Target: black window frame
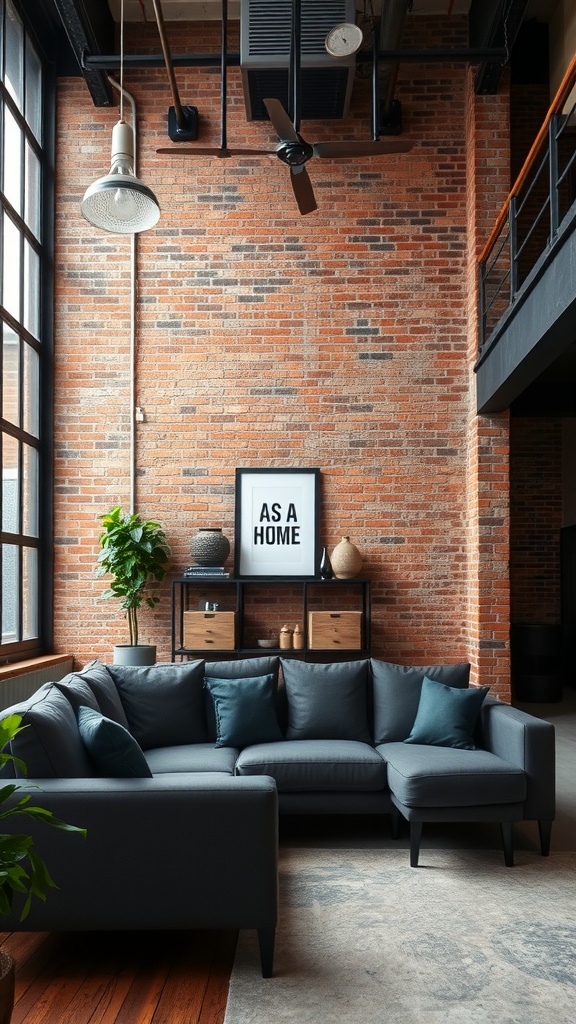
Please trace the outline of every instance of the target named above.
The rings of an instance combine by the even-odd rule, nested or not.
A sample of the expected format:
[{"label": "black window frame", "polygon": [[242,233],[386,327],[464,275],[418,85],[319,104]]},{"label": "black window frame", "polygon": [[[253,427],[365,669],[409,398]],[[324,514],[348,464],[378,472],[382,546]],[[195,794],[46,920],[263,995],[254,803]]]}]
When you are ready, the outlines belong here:
[{"label": "black window frame", "polygon": [[[22,571],[19,575],[19,634],[16,640],[0,644],[0,662],[8,663],[51,653],[53,648],[53,492],[54,316],[54,220],[55,198],[54,191],[56,88],[56,62],[50,49],[54,44],[53,36],[28,13],[26,5],[16,0],[10,0],[22,22],[24,30],[24,62],[26,58],[26,38],[31,43],[42,66],[41,239],[39,250],[40,308],[39,344],[0,304],[0,321],[4,321],[22,338],[39,351],[39,430],[33,446],[38,450],[38,537],[33,539],[22,533],[7,533],[0,529],[0,542],[18,545],[20,570],[24,547],[35,547],[38,551],[37,598],[37,635],[28,639],[22,639],[23,613],[23,598]],[[0,418],[2,437],[7,434],[30,443],[21,418],[19,428]],[[20,216],[11,208],[10,217],[29,240],[30,235]],[[0,80],[2,107],[6,104],[14,114],[14,105]],[[0,0],[0,14],[3,30],[6,14],[6,0]],[[0,193],[0,205],[2,213],[7,204],[4,196]],[[2,48],[6,46],[6,32],[2,30]],[[2,606],[2,587],[0,587],[0,622]],[[21,365],[19,370],[21,385],[23,370]],[[0,575],[3,570],[0,559]]]}]

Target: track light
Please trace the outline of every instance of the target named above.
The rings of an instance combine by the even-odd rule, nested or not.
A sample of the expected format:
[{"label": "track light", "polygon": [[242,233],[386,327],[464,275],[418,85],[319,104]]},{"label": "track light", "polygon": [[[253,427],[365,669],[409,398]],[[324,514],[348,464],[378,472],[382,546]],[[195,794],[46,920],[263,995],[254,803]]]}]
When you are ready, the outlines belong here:
[{"label": "track light", "polygon": [[150,188],[133,174],[134,155],[133,134],[131,126],[121,119],[114,127],[112,137],[111,168],[109,173],[89,186],[82,200],[81,208],[83,216],[94,226],[113,233],[132,234],[147,230],[156,224],[160,215],[158,200]]}]

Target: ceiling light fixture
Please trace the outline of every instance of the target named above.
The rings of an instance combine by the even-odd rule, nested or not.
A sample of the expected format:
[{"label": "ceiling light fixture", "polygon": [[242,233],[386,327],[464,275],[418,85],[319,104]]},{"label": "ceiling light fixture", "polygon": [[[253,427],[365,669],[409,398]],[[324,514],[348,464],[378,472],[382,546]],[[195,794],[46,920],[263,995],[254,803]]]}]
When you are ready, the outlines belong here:
[{"label": "ceiling light fixture", "polygon": [[132,127],[123,120],[124,0],[121,0],[120,21],[120,117],[112,132],[111,171],[88,187],[81,203],[81,213],[93,225],[111,233],[134,234],[152,228],[157,222],[160,215],[159,203],[152,190],[134,175],[134,139]]}]

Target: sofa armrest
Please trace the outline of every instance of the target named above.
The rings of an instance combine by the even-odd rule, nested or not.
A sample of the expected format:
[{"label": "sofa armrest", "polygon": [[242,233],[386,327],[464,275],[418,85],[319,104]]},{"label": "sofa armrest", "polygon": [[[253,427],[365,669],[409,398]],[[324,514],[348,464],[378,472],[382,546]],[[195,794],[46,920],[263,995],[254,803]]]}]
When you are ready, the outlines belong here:
[{"label": "sofa armrest", "polygon": [[526,820],[552,821],[555,816],[555,730],[552,724],[504,703],[488,698],[482,707],[482,720],[483,740],[485,748],[501,758],[523,769],[527,778],[527,794],[524,806],[524,816]]},{"label": "sofa armrest", "polygon": [[17,906],[3,927],[36,930],[100,929],[241,928],[273,929],[277,915],[277,794],[274,780],[267,777],[238,778],[216,774],[168,774],[148,779],[57,779],[21,780],[19,791],[32,791],[33,802],[47,808],[67,822],[88,829],[86,838],[18,817],[7,819],[3,825],[33,834],[38,848],[59,888],[50,892],[45,904],[34,899],[28,919],[21,925]]}]

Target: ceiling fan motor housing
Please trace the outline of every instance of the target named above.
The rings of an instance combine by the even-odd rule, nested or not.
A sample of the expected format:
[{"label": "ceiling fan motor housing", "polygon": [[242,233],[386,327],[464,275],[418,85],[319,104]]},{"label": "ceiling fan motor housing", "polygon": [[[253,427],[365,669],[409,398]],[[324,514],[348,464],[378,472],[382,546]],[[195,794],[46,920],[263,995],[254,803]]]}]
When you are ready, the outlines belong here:
[{"label": "ceiling fan motor housing", "polygon": [[[247,120],[267,120],[268,116],[262,100],[267,97],[275,97],[289,110],[289,72],[292,19],[292,4],[290,0],[240,0],[240,62]],[[301,0],[301,113],[303,118],[313,120],[342,119],[348,115],[356,64],[356,54],[336,60],[327,53],[324,43],[328,32],[341,22],[355,22],[355,0]]]},{"label": "ceiling fan motor housing", "polygon": [[302,140],[300,142],[292,141],[282,141],[277,148],[276,152],[280,160],[292,167],[304,165],[314,155],[313,147]]}]

